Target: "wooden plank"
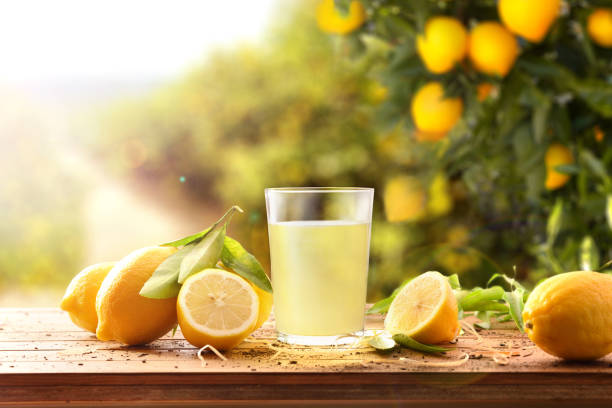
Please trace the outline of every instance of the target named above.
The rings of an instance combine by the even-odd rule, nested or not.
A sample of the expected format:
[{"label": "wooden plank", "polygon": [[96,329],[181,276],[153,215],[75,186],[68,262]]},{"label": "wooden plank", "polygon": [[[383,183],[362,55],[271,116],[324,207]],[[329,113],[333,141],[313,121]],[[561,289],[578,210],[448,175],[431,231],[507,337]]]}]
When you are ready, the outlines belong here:
[{"label": "wooden plank", "polygon": [[[334,359],[306,359],[293,356],[277,358],[271,360],[261,359],[243,360],[231,359],[227,362],[221,362],[209,357],[206,368],[197,360],[193,351],[193,354],[171,359],[160,356],[156,358],[149,356],[130,360],[122,359],[59,361],[17,361],[0,363],[0,375],[15,373],[89,373],[144,372],[157,373],[190,372],[194,373],[211,372],[229,372],[233,373],[256,372],[289,373],[302,372],[369,373],[373,372],[408,373],[536,373],[605,374],[610,374],[610,362],[601,362],[575,365],[553,361],[551,366],[551,358],[544,355],[537,358],[515,358],[508,366],[500,366],[491,361],[470,360],[464,366],[447,368],[441,367],[431,367],[400,361],[392,357],[388,359],[369,359],[365,361],[357,359],[340,358]],[[427,361],[441,361],[429,357]]]},{"label": "wooden plank", "polygon": [[[138,403],[143,404],[168,404],[179,401],[194,404],[216,401],[239,404],[251,398],[289,404],[299,399],[312,399],[322,403],[343,399],[381,404],[392,401],[460,404],[475,400],[485,404],[541,402],[554,396],[559,402],[586,401],[592,404],[612,403],[612,358],[608,357],[593,363],[567,363],[549,356],[534,347],[526,337],[514,330],[491,330],[480,340],[473,336],[460,336],[454,350],[441,357],[427,356],[405,349],[383,356],[365,348],[308,348],[282,345],[275,340],[272,319],[240,346],[226,354],[228,361],[222,361],[210,354],[206,355],[207,364],[204,368],[196,357],[197,350],[186,342],[179,331],[174,337],[166,336],[146,346],[124,347],[114,342],[100,342],[91,334],[77,329],[59,309],[0,309],[0,405],[55,403],[59,405],[68,401],[78,405]],[[514,350],[518,355],[510,358],[507,365],[496,364],[483,350],[483,346],[500,351]],[[472,357],[463,365],[456,367],[433,367],[422,363],[457,360],[467,352]],[[383,327],[380,316],[369,316],[366,324],[370,329]]]},{"label": "wooden plank", "polygon": [[[56,309],[28,310],[5,310],[1,313],[5,321],[18,322],[21,328],[31,327],[27,319],[37,322],[47,321],[54,323],[48,326],[37,323],[38,339],[29,331],[1,331],[0,337],[0,372],[49,372],[53,370],[86,372],[89,367],[95,372],[112,372],[118,368],[116,361],[120,361],[125,370],[136,371],[145,369],[138,364],[148,364],[146,371],[163,369],[162,361],[173,371],[176,365],[199,371],[199,362],[195,356],[195,350],[181,337],[180,330],[174,338],[167,336],[144,347],[121,347],[118,343],[97,341],[92,334],[74,329],[66,314]],[[294,371],[298,368],[303,371],[311,371],[337,369],[363,371],[383,369],[394,371],[422,371],[425,367],[412,363],[399,361],[400,357],[423,359],[423,355],[406,350],[387,356],[380,356],[372,352],[356,350],[347,350],[340,352],[328,349],[313,349],[305,357],[297,347],[288,347],[285,352],[272,358],[277,351],[269,349],[268,345],[279,344],[274,342],[272,325],[271,321],[253,335],[254,340],[265,340],[266,344],[247,342],[228,354],[231,362],[210,361],[208,369],[224,370],[226,366],[238,370],[249,371],[254,368],[261,371]],[[559,372],[565,369],[563,364],[535,349],[524,336],[515,331],[498,330],[487,332],[485,345],[503,351],[510,347],[517,350],[521,355],[511,359],[509,366],[500,366],[484,355],[479,361],[480,354],[472,351],[475,346],[474,336],[462,336],[457,344],[458,352],[449,354],[447,360],[459,358],[462,352],[471,352],[474,359],[462,366],[451,370],[456,372],[526,370],[534,369]],[[607,358],[595,364],[587,365],[581,368],[590,372],[607,371],[610,362]],[[369,327],[380,327],[381,319],[376,316],[368,316]],[[447,368],[428,367],[429,372],[451,371]],[[288,368],[283,364],[287,360],[296,362]],[[67,325],[74,331],[65,332],[61,329]],[[146,352],[146,363],[141,362],[144,358],[138,356]],[[435,357],[428,357],[427,361],[436,361]],[[349,362],[355,366],[346,366]]]},{"label": "wooden plank", "polygon": [[[460,374],[452,377],[442,374],[424,374],[417,376],[382,373],[364,376],[356,373],[339,376],[320,373],[313,375],[296,374],[292,376],[262,373],[229,377],[225,375],[188,375],[174,374],[175,379],[154,374],[139,375],[134,373],[127,382],[125,376],[99,375],[83,381],[82,377],[64,377],[66,384],[59,384],[53,379],[44,385],[8,379],[12,386],[0,385],[0,404],[16,401],[32,403],[69,401],[73,403],[137,402],[142,403],[153,403],[165,401],[188,401],[193,402],[255,400],[291,401],[297,399],[330,401],[339,400],[383,401],[388,400],[399,401],[478,402],[489,404],[499,401],[521,403],[547,400],[554,396],[557,402],[581,400],[583,404],[596,401],[609,401],[609,376],[593,378],[587,384],[577,383],[574,375],[533,375],[516,376],[499,373],[479,376],[472,374]],[[46,382],[39,379],[37,383]]]}]

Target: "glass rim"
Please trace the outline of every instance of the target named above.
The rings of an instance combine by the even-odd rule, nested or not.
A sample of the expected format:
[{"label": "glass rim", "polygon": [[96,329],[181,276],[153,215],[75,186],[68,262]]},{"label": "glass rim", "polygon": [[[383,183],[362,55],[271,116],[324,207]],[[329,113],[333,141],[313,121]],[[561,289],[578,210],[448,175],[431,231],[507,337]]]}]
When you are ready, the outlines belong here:
[{"label": "glass rim", "polygon": [[295,193],[340,193],[373,192],[375,188],[367,187],[275,187],[273,188],[265,188],[265,192]]}]

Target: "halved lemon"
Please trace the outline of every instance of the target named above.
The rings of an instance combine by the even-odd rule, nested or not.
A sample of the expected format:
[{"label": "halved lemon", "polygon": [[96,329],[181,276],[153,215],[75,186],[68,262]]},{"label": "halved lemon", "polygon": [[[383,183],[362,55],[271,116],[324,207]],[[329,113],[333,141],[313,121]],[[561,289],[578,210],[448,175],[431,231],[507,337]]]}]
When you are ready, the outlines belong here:
[{"label": "halved lemon", "polygon": [[220,350],[228,350],[236,346],[254,330],[258,321],[259,309],[259,299],[253,287],[245,280],[239,276],[221,269],[206,269],[188,278],[181,288],[177,301],[177,312],[179,325],[184,336],[193,346],[200,347],[210,345]]},{"label": "halved lemon", "polygon": [[402,333],[422,343],[432,344],[452,341],[456,336],[459,329],[457,301],[447,280],[441,273],[429,271],[410,281],[398,294],[393,301],[384,322],[385,329],[392,334]]}]

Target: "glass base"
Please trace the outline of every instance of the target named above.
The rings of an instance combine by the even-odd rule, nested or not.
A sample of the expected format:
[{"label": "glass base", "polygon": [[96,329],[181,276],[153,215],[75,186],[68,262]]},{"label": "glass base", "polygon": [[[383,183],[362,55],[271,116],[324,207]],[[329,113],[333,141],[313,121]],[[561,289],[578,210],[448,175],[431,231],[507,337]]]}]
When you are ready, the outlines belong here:
[{"label": "glass base", "polygon": [[343,335],[321,336],[309,336],[289,334],[277,332],[277,340],[287,344],[298,345],[321,346],[330,346],[351,344],[363,337],[365,333],[364,331],[358,331],[353,333]]}]

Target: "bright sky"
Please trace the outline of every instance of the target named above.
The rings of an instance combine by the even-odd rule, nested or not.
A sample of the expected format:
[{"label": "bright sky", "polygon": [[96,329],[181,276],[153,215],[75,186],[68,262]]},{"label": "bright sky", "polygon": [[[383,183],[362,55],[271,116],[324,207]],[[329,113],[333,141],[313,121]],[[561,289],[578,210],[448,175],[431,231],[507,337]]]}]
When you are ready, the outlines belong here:
[{"label": "bright sky", "polygon": [[213,48],[240,42],[255,42],[267,25],[279,0],[0,0],[0,82],[31,81],[77,78],[168,78],[184,72],[188,67],[201,60]]}]

